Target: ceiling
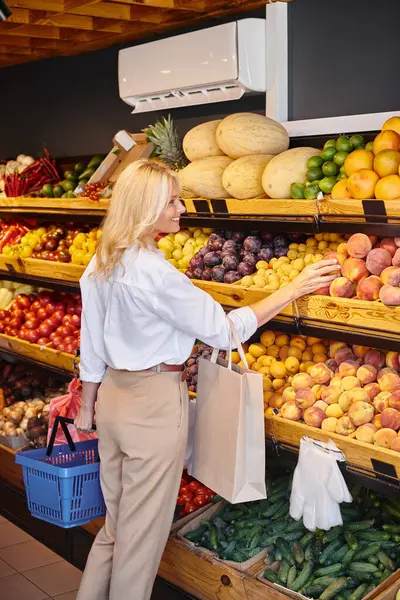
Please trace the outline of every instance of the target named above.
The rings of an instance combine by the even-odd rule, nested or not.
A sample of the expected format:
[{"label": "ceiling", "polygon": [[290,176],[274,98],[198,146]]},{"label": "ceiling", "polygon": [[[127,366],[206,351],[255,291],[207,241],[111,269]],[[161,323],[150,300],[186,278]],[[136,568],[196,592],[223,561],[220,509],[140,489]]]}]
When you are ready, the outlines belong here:
[{"label": "ceiling", "polygon": [[77,54],[142,39],[147,39],[173,31],[202,24],[210,20],[228,17],[264,6],[269,0],[6,0],[12,11],[12,16],[0,25],[0,67],[9,66],[56,56],[63,56]]}]

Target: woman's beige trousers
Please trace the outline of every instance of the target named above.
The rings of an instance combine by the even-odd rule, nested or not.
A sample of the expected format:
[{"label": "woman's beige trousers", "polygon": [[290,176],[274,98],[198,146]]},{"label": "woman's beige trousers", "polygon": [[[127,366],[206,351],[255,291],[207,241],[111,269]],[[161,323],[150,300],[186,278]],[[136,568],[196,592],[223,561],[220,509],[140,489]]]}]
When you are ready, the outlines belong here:
[{"label": "woman's beige trousers", "polygon": [[164,548],[168,538],[178,494],[187,440],[188,420],[188,401],[186,383],[181,381],[183,375],[178,372],[124,372],[109,369],[99,390],[96,411],[96,416],[101,464],[101,483],[107,509],[105,525],[96,538],[89,556],[77,600],[149,600]]}]

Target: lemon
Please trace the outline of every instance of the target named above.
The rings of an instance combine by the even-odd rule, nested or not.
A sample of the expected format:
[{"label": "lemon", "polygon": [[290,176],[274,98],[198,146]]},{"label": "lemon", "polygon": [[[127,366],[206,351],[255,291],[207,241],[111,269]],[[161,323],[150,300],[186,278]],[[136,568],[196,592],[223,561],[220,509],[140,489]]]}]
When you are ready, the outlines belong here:
[{"label": "lemon", "polygon": [[238,364],[240,361],[240,356],[238,352],[237,351],[233,351],[232,354],[232,361],[234,364]]},{"label": "lemon", "polygon": [[272,383],[271,381],[267,376],[263,376],[263,390],[264,392],[269,391],[272,387]]},{"label": "lemon", "polygon": [[289,356],[285,361],[285,367],[288,373],[294,374],[298,373],[300,368],[300,364],[299,360],[295,357],[293,356]]},{"label": "lemon", "polygon": [[287,376],[287,371],[284,363],[282,362],[277,361],[272,364],[270,368],[270,372],[273,377],[277,379],[282,379]]},{"label": "lemon", "polygon": [[275,333],[272,331],[263,331],[260,337],[260,341],[261,343],[264,347],[268,347],[273,345],[275,340]]},{"label": "lemon", "polygon": [[255,358],[258,358],[266,354],[266,347],[263,345],[259,343],[255,343],[250,345],[249,350],[250,355]]},{"label": "lemon", "polygon": [[245,355],[245,357],[249,366],[251,366],[256,360],[248,351]]},{"label": "lemon", "polygon": [[279,355],[279,347],[275,345],[274,345],[267,347],[267,355],[275,358],[276,359]]}]

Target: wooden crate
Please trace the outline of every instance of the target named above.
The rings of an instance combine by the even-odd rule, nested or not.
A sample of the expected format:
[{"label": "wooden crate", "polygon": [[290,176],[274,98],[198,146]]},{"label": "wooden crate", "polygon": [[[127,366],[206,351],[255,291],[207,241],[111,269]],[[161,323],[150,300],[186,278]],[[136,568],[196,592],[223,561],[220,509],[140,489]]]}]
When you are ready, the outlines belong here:
[{"label": "wooden crate", "polygon": [[336,199],[326,196],[325,198],[316,202],[316,212],[323,221],[347,221],[355,220],[365,222],[369,219],[388,221],[397,221],[400,217],[400,204],[398,200],[381,200],[377,199],[369,200],[345,199]]},{"label": "wooden crate", "polygon": [[21,466],[15,463],[15,457],[18,451],[9,448],[0,444],[0,478],[16,489],[20,490],[24,490],[24,485]]},{"label": "wooden crate", "polygon": [[193,199],[184,199],[187,213],[208,213],[217,215],[238,215],[284,217],[296,218],[300,220],[309,219],[314,219],[314,216],[317,212],[316,200],[300,200],[286,199],[280,200],[265,198],[245,199],[241,200],[235,199],[223,199],[213,200],[197,198]]},{"label": "wooden crate", "polygon": [[4,334],[0,334],[0,350],[9,351],[45,365],[50,365],[72,374],[74,371],[74,356],[69,354],[46,347],[42,347],[17,338],[8,336]]},{"label": "wooden crate", "polygon": [[278,416],[274,416],[265,418],[266,436],[289,446],[299,448],[301,437],[306,436],[319,441],[326,442],[332,439],[340,450],[343,452],[349,465],[354,467],[362,471],[370,471],[400,478],[400,453],[398,452],[361,442],[353,438],[339,435],[335,433],[326,432],[308,425],[288,420]]},{"label": "wooden crate", "polygon": [[55,214],[60,213],[65,214],[71,213],[71,217],[75,214],[82,214],[102,216],[105,215],[108,208],[108,199],[102,199],[98,201],[93,201],[87,198],[81,197],[69,199],[59,198],[36,198],[22,197],[12,198],[2,197],[0,200],[0,215],[2,211],[21,213],[27,212],[31,213],[34,212],[38,214]]},{"label": "wooden crate", "polygon": [[[6,279],[7,273],[20,273],[34,277],[38,277],[73,282],[78,282],[85,270],[84,266],[67,263],[49,261],[33,258],[20,259],[22,258],[12,258],[1,254],[0,257],[0,276]],[[1,273],[2,270],[5,274]]]}]

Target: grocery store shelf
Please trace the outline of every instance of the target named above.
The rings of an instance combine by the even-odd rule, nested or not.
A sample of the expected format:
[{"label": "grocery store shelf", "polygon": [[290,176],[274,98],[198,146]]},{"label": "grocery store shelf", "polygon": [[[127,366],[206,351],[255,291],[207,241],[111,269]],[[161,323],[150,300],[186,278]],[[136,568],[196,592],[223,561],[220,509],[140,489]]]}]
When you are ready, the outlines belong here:
[{"label": "grocery store shelf", "polygon": [[74,363],[75,359],[72,355],[46,347],[41,347],[36,344],[32,344],[14,337],[11,337],[4,334],[0,334],[0,354],[5,354],[25,361],[37,366],[44,367],[53,371],[59,375],[70,378],[74,371]]},{"label": "grocery store shelf", "polygon": [[0,271],[6,271],[11,274],[22,274],[31,277],[45,279],[54,279],[66,282],[78,282],[85,269],[84,266],[61,262],[44,260],[36,258],[14,258],[1,254],[0,257]]},{"label": "grocery store shelf", "polygon": [[53,220],[65,218],[71,219],[71,217],[78,218],[101,220],[106,213],[108,206],[108,200],[93,201],[86,198],[74,198],[70,199],[56,198],[6,198],[2,197],[0,200],[0,216],[13,215],[17,214],[29,218],[37,218],[39,215],[44,216],[51,216]]}]

